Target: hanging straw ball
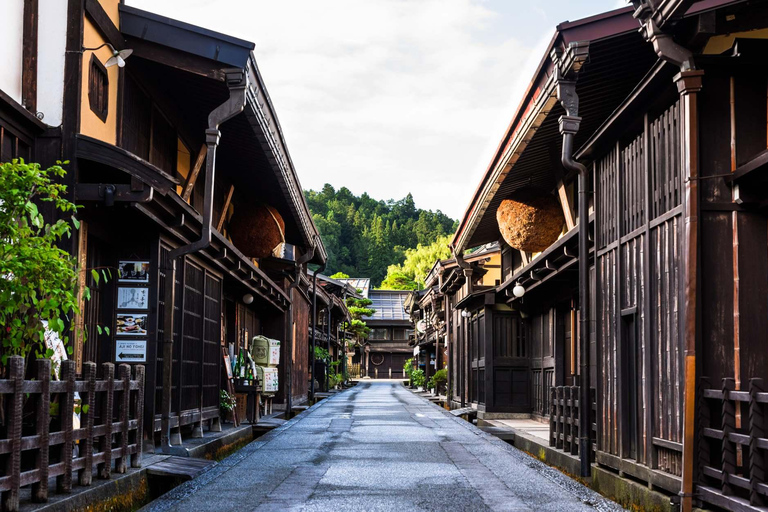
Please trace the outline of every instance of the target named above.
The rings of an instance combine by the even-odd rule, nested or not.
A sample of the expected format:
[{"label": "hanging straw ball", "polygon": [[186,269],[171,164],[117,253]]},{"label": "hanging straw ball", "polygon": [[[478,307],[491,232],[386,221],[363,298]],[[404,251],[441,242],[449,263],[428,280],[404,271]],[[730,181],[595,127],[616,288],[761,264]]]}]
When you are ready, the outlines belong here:
[{"label": "hanging straw ball", "polygon": [[270,256],[274,248],[279,244],[285,242],[285,222],[277,210],[269,205],[259,204],[245,211],[240,207],[231,220],[229,226],[230,235],[235,246],[247,256],[253,258],[264,258]]},{"label": "hanging straw ball", "polygon": [[564,219],[561,207],[557,200],[550,194],[545,191],[533,189],[523,189],[513,193],[509,198],[503,200],[498,209],[496,215],[499,229],[505,241],[513,248],[526,252],[539,252],[544,250],[557,240],[563,228]]}]

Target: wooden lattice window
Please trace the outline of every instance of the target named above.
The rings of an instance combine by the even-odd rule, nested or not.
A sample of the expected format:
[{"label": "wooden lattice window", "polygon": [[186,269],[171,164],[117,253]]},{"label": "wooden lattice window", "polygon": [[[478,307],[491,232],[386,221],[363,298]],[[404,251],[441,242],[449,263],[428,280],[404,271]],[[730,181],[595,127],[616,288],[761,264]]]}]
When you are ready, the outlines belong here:
[{"label": "wooden lattice window", "polygon": [[108,73],[106,68],[93,53],[92,53],[90,64],[88,91],[89,91],[89,102],[91,110],[104,122],[106,122],[108,111],[109,90],[108,83]]}]

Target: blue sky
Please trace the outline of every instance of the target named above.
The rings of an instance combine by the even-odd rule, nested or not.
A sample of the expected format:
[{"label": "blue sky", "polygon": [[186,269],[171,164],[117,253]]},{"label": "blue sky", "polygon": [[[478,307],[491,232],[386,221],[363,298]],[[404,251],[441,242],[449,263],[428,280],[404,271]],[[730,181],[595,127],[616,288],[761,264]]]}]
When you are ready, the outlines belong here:
[{"label": "blue sky", "polygon": [[278,114],[302,187],[317,189],[327,182],[338,188],[344,185],[357,194],[365,192],[377,199],[399,199],[411,191],[419,208],[438,209],[455,218],[461,217],[558,23],[628,5],[621,0],[269,0],[127,0],[127,4],[255,42],[254,52]]}]

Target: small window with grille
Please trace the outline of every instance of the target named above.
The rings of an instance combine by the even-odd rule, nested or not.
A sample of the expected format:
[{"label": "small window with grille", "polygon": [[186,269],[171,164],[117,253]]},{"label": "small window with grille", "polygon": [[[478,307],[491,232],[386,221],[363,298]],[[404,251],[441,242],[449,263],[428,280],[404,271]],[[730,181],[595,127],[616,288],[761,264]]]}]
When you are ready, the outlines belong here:
[{"label": "small window with grille", "polygon": [[104,122],[106,122],[108,111],[108,75],[106,67],[102,64],[96,56],[92,53],[90,64],[88,91],[89,91],[89,102],[91,110]]}]

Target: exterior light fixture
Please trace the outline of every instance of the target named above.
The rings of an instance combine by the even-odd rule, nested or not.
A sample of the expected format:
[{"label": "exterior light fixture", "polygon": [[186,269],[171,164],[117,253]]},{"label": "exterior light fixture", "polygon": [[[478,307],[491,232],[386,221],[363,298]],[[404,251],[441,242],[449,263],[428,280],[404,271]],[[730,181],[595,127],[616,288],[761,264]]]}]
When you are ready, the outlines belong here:
[{"label": "exterior light fixture", "polygon": [[461,315],[462,317],[466,318],[470,317],[470,313],[466,310],[462,310]]},{"label": "exterior light fixture", "polygon": [[113,55],[108,59],[104,65],[107,68],[116,65],[122,69],[125,65],[125,60],[133,53],[133,49],[125,49],[118,51],[110,43],[106,43],[94,48],[84,48],[78,53],[82,53],[86,51],[95,51],[100,49],[106,45],[111,50]]},{"label": "exterior light fixture", "polygon": [[249,293],[250,294],[245,294],[242,299],[245,304],[249,304],[253,303],[254,299],[254,297],[253,295]]},{"label": "exterior light fixture", "polygon": [[513,288],[512,292],[515,297],[519,298],[523,297],[526,291],[519,281],[518,281]]}]

